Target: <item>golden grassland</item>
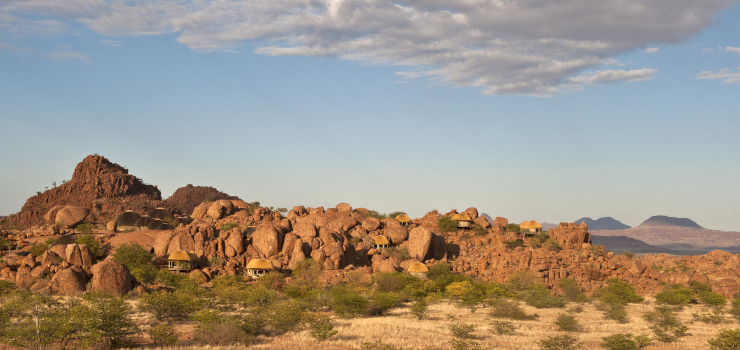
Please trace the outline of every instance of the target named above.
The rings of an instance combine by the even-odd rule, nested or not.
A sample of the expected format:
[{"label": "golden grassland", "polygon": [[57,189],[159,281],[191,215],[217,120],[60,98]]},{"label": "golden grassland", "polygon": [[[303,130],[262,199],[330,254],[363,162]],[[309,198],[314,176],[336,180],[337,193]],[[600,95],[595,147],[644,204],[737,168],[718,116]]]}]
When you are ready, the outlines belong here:
[{"label": "golden grassland", "polygon": [[[259,336],[249,349],[360,349],[364,343],[373,343],[378,340],[395,348],[412,349],[453,349],[450,343],[453,337],[448,326],[458,323],[475,324],[477,340],[484,349],[539,349],[537,341],[549,336],[567,334],[578,337],[584,349],[601,349],[602,337],[620,333],[646,334],[652,337],[652,333],[642,315],[653,310],[655,300],[649,299],[645,303],[628,305],[629,323],[621,324],[611,320],[605,320],[593,304],[582,304],[583,311],[574,315],[583,329],[579,332],[563,332],[553,323],[559,314],[566,313],[566,309],[537,309],[522,304],[527,312],[539,315],[536,320],[526,321],[510,320],[517,327],[515,335],[495,335],[489,325],[491,320],[488,308],[480,308],[473,312],[466,308],[460,308],[449,302],[440,303],[429,306],[429,317],[420,321],[405,307],[394,309],[384,316],[349,319],[333,318],[333,324],[338,334],[329,340],[322,342],[312,338],[308,330],[288,333],[273,337]],[[707,340],[715,336],[723,328],[740,328],[735,320],[726,315],[727,323],[716,325],[693,321],[692,314],[710,312],[705,306],[691,304],[679,312],[679,318],[689,326],[688,335],[673,343],[662,343],[655,340],[646,349],[709,349]],[[175,349],[238,349],[244,347],[208,347],[184,346]],[[182,325],[183,339],[187,339],[192,327]]]}]

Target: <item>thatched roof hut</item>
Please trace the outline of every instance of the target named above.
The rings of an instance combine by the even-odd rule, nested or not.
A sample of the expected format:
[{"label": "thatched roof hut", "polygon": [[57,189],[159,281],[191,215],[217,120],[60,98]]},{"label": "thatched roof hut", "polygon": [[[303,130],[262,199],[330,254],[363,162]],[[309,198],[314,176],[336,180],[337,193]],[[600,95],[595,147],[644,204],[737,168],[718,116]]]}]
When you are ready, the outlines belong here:
[{"label": "thatched roof hut", "polygon": [[407,226],[412,222],[411,218],[406,214],[401,214],[397,216],[394,218],[402,224],[402,225]]},{"label": "thatched roof hut", "polygon": [[471,216],[465,213],[458,213],[452,217],[452,221],[453,220],[457,221],[457,227],[460,228],[469,228],[472,226],[473,220]]},{"label": "thatched roof hut", "polygon": [[269,260],[265,259],[253,259],[249,261],[246,267],[247,273],[250,277],[257,278],[268,272],[275,270],[272,264]]},{"label": "thatched roof hut", "polygon": [[183,271],[189,271],[196,268],[197,262],[197,257],[194,253],[190,252],[182,251],[177,251],[168,256],[168,269],[172,270]]},{"label": "thatched roof hut", "polygon": [[529,235],[529,234],[533,235],[539,232],[541,232],[542,228],[542,225],[538,222],[534,220],[530,221],[526,221],[522,222],[519,226],[521,231],[525,235]]},{"label": "thatched roof hut", "polygon": [[411,274],[415,276],[425,278],[428,271],[428,270],[427,266],[420,262],[414,262],[408,267],[407,271]]},{"label": "thatched roof hut", "polygon": [[387,237],[383,236],[377,236],[373,237],[373,248],[377,249],[381,249],[386,248],[390,246],[390,242]]}]

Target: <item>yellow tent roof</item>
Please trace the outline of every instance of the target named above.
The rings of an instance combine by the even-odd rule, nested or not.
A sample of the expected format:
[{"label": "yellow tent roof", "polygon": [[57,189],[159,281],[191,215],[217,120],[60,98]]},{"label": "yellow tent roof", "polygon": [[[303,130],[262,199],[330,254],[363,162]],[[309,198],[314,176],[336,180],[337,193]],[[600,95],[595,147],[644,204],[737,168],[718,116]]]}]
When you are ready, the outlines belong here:
[{"label": "yellow tent roof", "polygon": [[521,223],[520,225],[520,229],[542,229],[542,225],[541,224],[534,220],[530,221],[526,221]]},{"label": "yellow tent roof", "polygon": [[254,269],[269,270],[273,269],[273,265],[272,264],[269,260],[265,259],[253,259],[247,264],[246,268],[249,269]]},{"label": "yellow tent roof", "polygon": [[452,220],[461,221],[472,221],[472,219],[468,214],[464,213],[460,213],[455,215],[452,217]]},{"label": "yellow tent roof", "polygon": [[386,237],[384,236],[375,236],[374,238],[373,236],[374,243],[377,245],[389,245],[390,243]]},{"label": "yellow tent roof", "polygon": [[183,251],[176,251],[168,257],[168,260],[175,261],[193,261],[197,260],[197,256],[194,254],[189,252]]},{"label": "yellow tent roof", "polygon": [[416,262],[411,264],[407,270],[408,272],[419,273],[424,273],[428,272],[428,268],[422,263],[420,262]]},{"label": "yellow tent roof", "polygon": [[411,222],[411,218],[406,214],[401,214],[397,216],[396,215],[395,219],[402,223],[406,223]]}]

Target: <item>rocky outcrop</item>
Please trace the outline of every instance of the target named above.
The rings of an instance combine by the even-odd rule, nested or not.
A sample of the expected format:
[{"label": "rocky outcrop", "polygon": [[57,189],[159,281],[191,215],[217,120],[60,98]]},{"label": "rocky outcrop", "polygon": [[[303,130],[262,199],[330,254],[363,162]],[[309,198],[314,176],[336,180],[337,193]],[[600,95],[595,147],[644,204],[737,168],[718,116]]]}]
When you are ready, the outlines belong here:
[{"label": "rocky outcrop", "polygon": [[93,266],[92,271],[93,275],[92,280],[92,292],[107,292],[116,295],[124,295],[133,289],[133,283],[134,279],[126,266],[117,262],[110,260],[105,260]]},{"label": "rocky outcrop", "polygon": [[269,224],[261,224],[252,235],[252,245],[256,250],[261,258],[268,258],[277,255],[282,243],[282,232],[273,225]]},{"label": "rocky outcrop", "polygon": [[8,217],[15,225],[26,226],[41,224],[46,216],[47,222],[63,221],[68,226],[74,226],[73,222],[81,215],[79,211],[67,212],[60,217],[59,212],[66,206],[70,206],[87,209],[88,213],[84,220],[88,222],[105,223],[114,219],[121,212],[127,209],[159,206],[163,205],[159,191],[156,186],[146,185],[138,178],[129,174],[127,169],[101,156],[93,155],[87,157],[77,165],[71,179],[67,182],[28,199],[19,213]]},{"label": "rocky outcrop", "polygon": [[235,196],[231,196],[225,193],[218,191],[216,188],[204,186],[194,186],[190,184],[177,189],[170,197],[165,200],[167,206],[174,208],[187,215],[191,214],[195,207],[205,202],[214,202],[222,199],[231,200],[239,200],[239,198]]}]

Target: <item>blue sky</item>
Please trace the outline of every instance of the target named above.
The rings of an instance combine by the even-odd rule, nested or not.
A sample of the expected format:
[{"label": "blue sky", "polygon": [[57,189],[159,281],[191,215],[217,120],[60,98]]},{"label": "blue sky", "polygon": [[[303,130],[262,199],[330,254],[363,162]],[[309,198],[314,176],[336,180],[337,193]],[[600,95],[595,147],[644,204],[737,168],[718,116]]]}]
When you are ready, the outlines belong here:
[{"label": "blue sky", "polygon": [[543,7],[532,0],[511,1],[504,5],[472,0],[393,3],[381,1],[131,1],[126,3],[99,1],[0,0],[0,165],[0,214],[16,213],[27,198],[55,182],[70,178],[75,165],[87,154],[99,153],[124,166],[148,183],[157,184],[166,196],[187,183],[212,186],[244,199],[278,207],[334,205],[340,201],[385,212],[404,210],[417,217],[435,208],[443,212],[470,207],[515,221],[534,219],[551,222],[612,216],[632,226],[655,214],[688,217],[709,228],[740,231],[740,138],[740,22],[738,1],[710,0],[705,2],[638,0],[599,3],[583,0],[562,0]]}]

